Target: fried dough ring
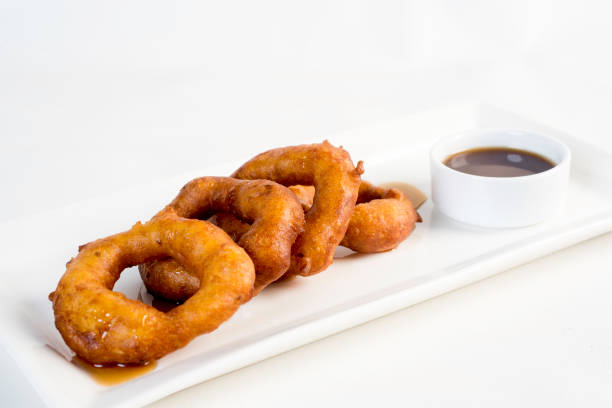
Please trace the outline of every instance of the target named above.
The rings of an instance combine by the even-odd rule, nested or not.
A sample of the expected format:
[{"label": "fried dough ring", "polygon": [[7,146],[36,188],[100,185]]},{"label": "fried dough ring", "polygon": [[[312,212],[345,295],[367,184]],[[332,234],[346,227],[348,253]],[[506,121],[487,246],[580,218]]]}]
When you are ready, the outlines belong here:
[{"label": "fried dough ring", "polygon": [[363,166],[361,161],[354,167],[348,152],[325,141],[320,144],[294,146],[269,150],[254,157],[233,173],[232,177],[243,179],[268,179],[287,186],[301,184],[314,186],[316,190],[310,210],[306,212],[304,232],[299,235],[292,248],[291,263],[287,275],[312,275],[322,271],[333,262],[333,254],[345,233],[356,202]]},{"label": "fried dough ring", "polygon": [[[237,242],[250,256],[255,266],[256,274],[254,294],[258,293],[269,284],[282,276],[288,270],[291,260],[291,248],[299,233],[303,231],[304,213],[294,194],[284,187],[269,180],[240,180],[227,177],[201,177],[193,180],[184,186],[176,197],[168,207],[174,210],[179,216],[187,218],[205,217],[217,211],[230,212],[246,222],[246,226]],[[161,259],[139,265],[140,274],[148,290],[154,294],[171,300],[180,301],[190,297],[199,287],[199,279],[192,274],[188,273],[173,259]]]},{"label": "fried dough ring", "polygon": [[393,188],[386,188],[374,186],[368,182],[362,181],[356,206],[351,216],[350,223],[341,245],[360,253],[374,253],[386,251],[395,248],[410,235],[414,228],[415,224],[420,218],[413,205],[400,190]]},{"label": "fried dough ring", "polygon": [[[374,186],[370,182],[362,181],[359,190],[357,204],[354,209],[345,235],[340,244],[360,253],[373,253],[386,251],[395,248],[410,235],[414,228],[415,224],[420,218],[413,205],[400,190],[392,188],[385,188]],[[234,240],[239,239],[249,226],[230,214],[217,214],[216,224],[226,231]],[[296,185],[289,187],[299,200],[304,210],[308,211],[312,205],[315,189],[311,186]]]},{"label": "fried dough ring", "polygon": [[[67,345],[82,359],[95,364],[138,364],[157,359],[187,344],[196,336],[212,331],[233,315],[240,305],[251,298],[255,276],[253,264],[246,252],[232,241],[221,229],[207,222],[178,218],[171,209],[145,224],[137,223],[130,230],[98,240],[81,247],[79,254],[67,264],[67,269],[54,292],[50,295],[55,316],[55,324]],[[129,299],[112,289],[124,268],[167,255],[177,259],[183,267],[199,278],[202,283],[196,293],[183,304],[166,313],[137,301]]]}]

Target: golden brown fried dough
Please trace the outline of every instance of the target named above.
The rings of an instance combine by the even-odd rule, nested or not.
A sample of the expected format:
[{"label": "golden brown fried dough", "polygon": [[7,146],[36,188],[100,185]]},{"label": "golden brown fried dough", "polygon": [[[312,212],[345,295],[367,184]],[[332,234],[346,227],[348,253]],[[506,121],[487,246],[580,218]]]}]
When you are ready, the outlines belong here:
[{"label": "golden brown fried dough", "polygon": [[[255,276],[253,264],[246,252],[232,241],[222,230],[207,222],[178,218],[171,209],[143,225],[138,223],[128,231],[95,241],[82,247],[79,254],[67,264],[67,269],[56,289],[51,295],[56,325],[67,345],[82,359],[95,364],[138,364],[159,358],[187,344],[196,336],[212,331],[234,314],[240,305],[251,298]],[[198,278],[202,283],[196,293],[183,304],[166,313],[111,290],[124,268],[168,256],[179,261],[182,267]]]},{"label": "golden brown fried dough", "polygon": [[[245,226],[236,242],[243,247],[252,259],[256,269],[256,277],[254,291],[255,295],[269,284],[282,276],[288,270],[291,260],[291,247],[304,226],[304,213],[297,199],[287,188],[268,180],[242,180],[226,177],[201,177],[193,180],[184,186],[176,198],[169,205],[179,216],[189,218],[205,218],[218,211],[234,214]],[[149,291],[156,295],[172,300],[181,301],[192,295],[200,285],[198,279],[184,272],[175,260],[167,259],[143,264],[139,266],[140,274]]]},{"label": "golden brown fried dough", "polygon": [[314,197],[315,189],[313,186],[295,185],[288,188],[296,195],[296,197],[302,206],[302,207],[305,212],[309,210],[312,206]]},{"label": "golden brown fried dough", "polygon": [[[216,225],[220,226],[235,242],[239,242],[240,238],[250,229],[250,225],[230,213],[217,213],[208,220]],[[314,194],[314,187],[310,186],[297,185],[288,187],[295,195],[305,212],[309,210],[312,206]]]},{"label": "golden brown fried dough", "polygon": [[287,186],[300,185],[311,185],[316,188],[312,206],[307,212],[304,232],[299,235],[293,246],[291,264],[286,274],[307,276],[321,272],[333,262],[333,254],[345,233],[356,202],[360,181],[360,174],[364,171],[360,161],[355,168],[348,152],[325,141],[319,144],[294,146],[270,150],[260,154],[250,160],[233,173],[232,177],[243,179],[268,179]]},{"label": "golden brown fried dough", "polygon": [[[410,235],[416,222],[420,220],[418,215],[412,204],[401,191],[391,188],[376,187],[366,181],[362,181],[360,187],[356,206],[351,215],[350,222],[345,235],[340,244],[360,253],[372,253],[386,251],[394,248]],[[232,216],[227,214],[217,218],[217,224],[235,239],[240,237],[243,232],[249,226]],[[312,186],[295,185],[290,187],[306,212],[311,207],[315,190]]]},{"label": "golden brown fried dough", "polygon": [[350,223],[341,245],[360,253],[373,253],[385,251],[395,248],[410,235],[414,228],[416,222],[420,219],[412,204],[401,191],[393,188],[389,189],[374,186],[368,182],[362,181],[359,190],[359,195],[356,206],[351,216]]}]

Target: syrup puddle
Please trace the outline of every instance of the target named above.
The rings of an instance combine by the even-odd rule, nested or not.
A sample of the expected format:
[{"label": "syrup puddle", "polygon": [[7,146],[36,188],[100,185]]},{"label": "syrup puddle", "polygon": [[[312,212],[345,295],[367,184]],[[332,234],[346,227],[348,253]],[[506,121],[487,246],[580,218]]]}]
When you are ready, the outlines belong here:
[{"label": "syrup puddle", "polygon": [[156,360],[142,365],[115,365],[111,366],[93,365],[83,360],[76,356],[71,359],[72,363],[89,374],[91,378],[99,384],[105,386],[112,386],[127,382],[133,379],[144,375],[154,370],[157,365]]}]

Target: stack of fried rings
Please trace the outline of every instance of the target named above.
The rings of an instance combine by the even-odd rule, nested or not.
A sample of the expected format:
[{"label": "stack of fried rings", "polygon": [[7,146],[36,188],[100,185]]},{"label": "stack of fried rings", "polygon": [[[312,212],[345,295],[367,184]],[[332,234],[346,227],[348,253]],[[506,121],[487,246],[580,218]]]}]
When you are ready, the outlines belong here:
[{"label": "stack of fried rings", "polygon": [[[420,221],[420,217],[409,200],[397,189],[387,189],[374,186],[365,181],[361,181],[357,203],[351,215],[347,230],[340,244],[358,253],[374,253],[386,251],[395,248],[408,237],[414,228],[416,222]],[[155,284],[155,280],[178,280],[178,276],[185,277],[190,276],[175,269],[152,268],[147,264],[139,266],[143,280],[148,290],[157,295],[173,301],[184,301],[199,289],[199,281],[192,277],[188,284],[181,287],[180,295],[177,296],[176,285],[172,285],[161,287]],[[231,213],[217,213],[212,220],[227,233],[233,240],[246,249],[242,243],[242,237],[249,233],[251,225]],[[312,186],[295,185],[288,188],[296,195],[305,212],[311,208],[315,191]]]},{"label": "stack of fried rings", "polygon": [[[359,187],[359,191],[356,205],[352,213],[347,230],[340,244],[359,253],[372,253],[383,252],[397,247],[412,231],[416,222],[421,222],[420,217],[412,204],[401,191],[394,188],[384,188],[375,186],[363,180]],[[248,231],[249,225],[230,213],[220,213],[215,216],[215,223],[225,231],[236,241]],[[306,213],[312,206],[315,190],[312,186],[295,185],[288,187],[297,197]]]},{"label": "stack of fried rings", "polygon": [[[203,177],[191,181],[183,187],[178,195],[168,206],[182,217],[208,219],[213,213],[222,212],[235,214],[240,219],[251,223],[236,242],[243,248],[251,258],[255,266],[256,274],[254,294],[258,294],[264,288],[281,277],[289,267],[291,256],[291,247],[298,235],[303,231],[304,213],[300,204],[290,190],[268,180],[241,180],[224,177]],[[161,259],[139,265],[140,274],[149,291],[170,300],[182,301],[188,298],[199,289],[200,283],[196,274],[184,271],[175,259]]]},{"label": "stack of fried rings", "polygon": [[[95,364],[139,364],[158,358],[189,343],[195,336],[212,331],[231,316],[241,304],[282,276],[310,275],[323,271],[332,261],[335,247],[344,245],[358,252],[378,252],[394,248],[410,234],[419,215],[399,190],[378,188],[360,180],[362,162],[354,166],[347,151],[325,143],[274,149],[256,156],[235,172],[231,177],[203,177],[189,182],[171,203],[145,224],[137,224],[128,231],[86,244],[70,262],[55,291],[51,294],[56,326],[69,347],[85,360]],[[137,265],[148,289],[154,294],[185,303],[165,313],[111,290],[125,267]],[[229,234],[205,220],[214,214],[217,224]]]}]

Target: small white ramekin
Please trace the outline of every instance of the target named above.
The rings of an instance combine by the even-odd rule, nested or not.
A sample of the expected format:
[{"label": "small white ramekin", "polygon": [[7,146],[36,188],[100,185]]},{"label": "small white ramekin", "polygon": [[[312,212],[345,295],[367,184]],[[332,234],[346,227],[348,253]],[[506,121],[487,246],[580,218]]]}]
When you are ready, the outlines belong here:
[{"label": "small white ramekin", "polygon": [[[442,138],[434,144],[430,152],[432,199],[435,206],[439,211],[452,218],[465,223],[484,227],[505,228],[528,226],[560,213],[565,204],[568,189],[571,153],[567,146],[557,139],[548,135],[528,131],[495,129],[477,129]],[[530,151],[546,157],[557,164],[552,168],[537,174],[515,177],[491,177],[472,175],[457,171],[447,166],[443,162],[449,155],[470,149],[485,147],[506,147]]]}]

